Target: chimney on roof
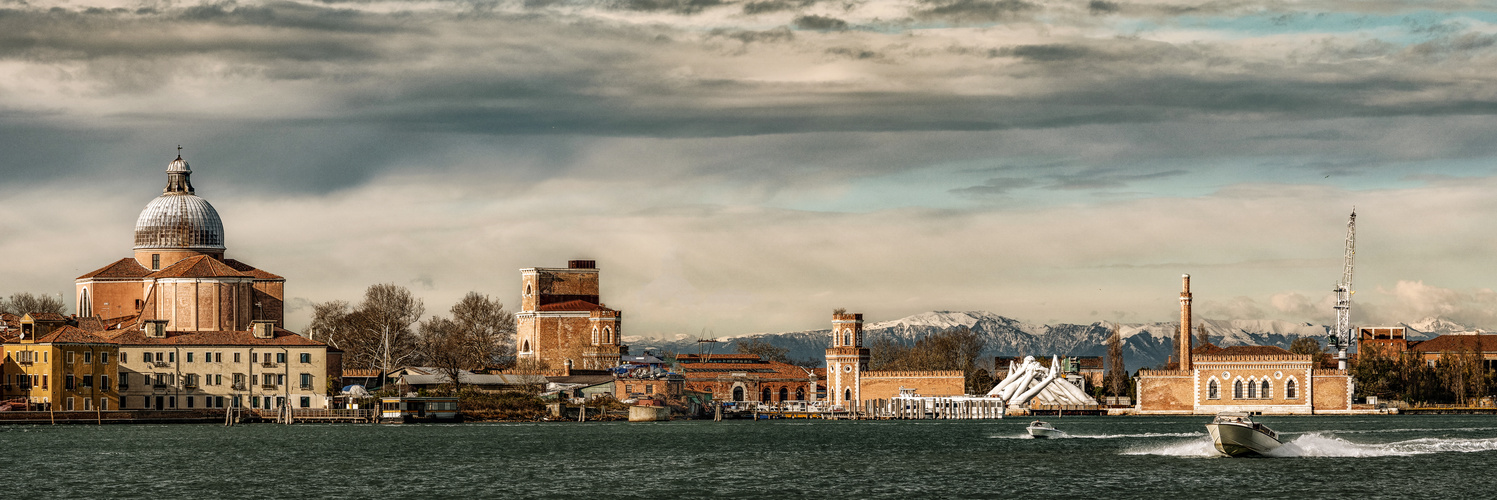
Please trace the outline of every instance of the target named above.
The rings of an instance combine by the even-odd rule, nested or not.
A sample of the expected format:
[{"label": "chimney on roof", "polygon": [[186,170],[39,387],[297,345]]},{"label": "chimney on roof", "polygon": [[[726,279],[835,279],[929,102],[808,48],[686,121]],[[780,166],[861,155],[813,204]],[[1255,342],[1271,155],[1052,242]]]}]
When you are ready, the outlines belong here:
[{"label": "chimney on roof", "polygon": [[252,323],[252,335],[254,338],[269,339],[274,338],[274,332],[275,320],[254,320]]},{"label": "chimney on roof", "polygon": [[143,326],[143,330],[146,337],[151,338],[166,338],[166,326],[168,322],[167,320],[146,320]]},{"label": "chimney on roof", "polygon": [[1192,299],[1192,295],[1190,291],[1190,277],[1187,273],[1182,278],[1182,291],[1180,295],[1181,311],[1181,323],[1178,349],[1179,365],[1179,370],[1192,370],[1193,366],[1191,347]]},{"label": "chimney on roof", "polygon": [[596,269],[596,264],[595,260],[569,260],[568,264],[568,268],[573,269]]}]

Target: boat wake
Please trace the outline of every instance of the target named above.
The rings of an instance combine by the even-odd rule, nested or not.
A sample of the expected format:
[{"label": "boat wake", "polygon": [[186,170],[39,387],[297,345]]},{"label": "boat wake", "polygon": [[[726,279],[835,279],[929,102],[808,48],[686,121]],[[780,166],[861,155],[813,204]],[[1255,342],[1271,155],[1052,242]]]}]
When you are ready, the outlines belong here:
[{"label": "boat wake", "polygon": [[[1138,438],[1181,437],[1191,437],[1204,436],[1207,434],[1200,432],[1183,432],[1179,433],[1144,433],[1122,434],[1086,435],[1071,434],[1067,433],[1051,437],[1051,439],[1064,439],[1068,438],[1089,439],[1105,439]],[[1031,439],[1034,437],[1027,434],[1018,434],[1014,435],[1001,435],[991,436],[992,438],[1003,439]]]},{"label": "boat wake", "polygon": [[1406,456],[1439,453],[1464,453],[1497,450],[1497,438],[1474,439],[1468,438],[1421,438],[1395,442],[1378,444],[1355,443],[1331,435],[1319,433],[1308,433],[1286,443],[1269,454],[1273,457],[1359,457]]},{"label": "boat wake", "polygon": [[[1464,453],[1497,450],[1497,438],[1474,439],[1466,438],[1421,438],[1388,443],[1356,443],[1324,433],[1307,433],[1285,443],[1279,448],[1269,453],[1269,457],[1279,458],[1300,457],[1362,457],[1407,456],[1440,453]],[[1224,457],[1214,447],[1210,439],[1206,438],[1164,444],[1156,446],[1126,450],[1123,455],[1152,455],[1190,457]]]}]

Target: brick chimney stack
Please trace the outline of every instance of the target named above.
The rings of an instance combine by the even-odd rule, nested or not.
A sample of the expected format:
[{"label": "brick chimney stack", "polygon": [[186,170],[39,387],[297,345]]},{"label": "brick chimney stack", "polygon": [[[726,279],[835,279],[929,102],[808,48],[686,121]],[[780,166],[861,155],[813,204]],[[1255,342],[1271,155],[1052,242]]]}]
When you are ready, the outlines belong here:
[{"label": "brick chimney stack", "polygon": [[1192,295],[1190,291],[1190,277],[1187,273],[1182,278],[1182,291],[1180,295],[1181,316],[1178,345],[1179,370],[1192,370],[1192,336],[1191,332],[1192,316]]}]

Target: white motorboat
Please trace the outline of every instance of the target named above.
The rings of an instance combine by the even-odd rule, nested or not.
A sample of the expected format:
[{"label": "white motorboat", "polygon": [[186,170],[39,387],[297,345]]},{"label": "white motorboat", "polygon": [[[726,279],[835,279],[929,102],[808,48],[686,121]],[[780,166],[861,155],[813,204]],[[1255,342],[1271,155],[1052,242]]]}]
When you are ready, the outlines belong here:
[{"label": "white motorboat", "polygon": [[1049,423],[1042,421],[1033,421],[1027,428],[1028,433],[1034,438],[1048,438],[1065,436],[1064,432],[1056,429]]},{"label": "white motorboat", "polygon": [[1281,446],[1278,433],[1260,423],[1254,422],[1249,414],[1240,412],[1224,412],[1217,415],[1211,423],[1206,425],[1216,449],[1222,453],[1232,457],[1253,456],[1263,456]]}]

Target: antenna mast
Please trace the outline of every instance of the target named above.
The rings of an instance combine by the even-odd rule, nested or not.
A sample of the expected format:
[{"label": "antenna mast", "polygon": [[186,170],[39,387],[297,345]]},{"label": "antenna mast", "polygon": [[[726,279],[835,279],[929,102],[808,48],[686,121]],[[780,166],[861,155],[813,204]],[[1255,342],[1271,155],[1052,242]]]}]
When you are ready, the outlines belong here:
[{"label": "antenna mast", "polygon": [[1335,307],[1337,315],[1335,330],[1330,333],[1329,344],[1337,349],[1338,370],[1346,370],[1348,361],[1347,350],[1355,341],[1349,316],[1351,304],[1353,271],[1355,255],[1355,226],[1356,214],[1353,208],[1348,224],[1348,228],[1345,244],[1345,259],[1342,279],[1335,289],[1337,300]]}]

